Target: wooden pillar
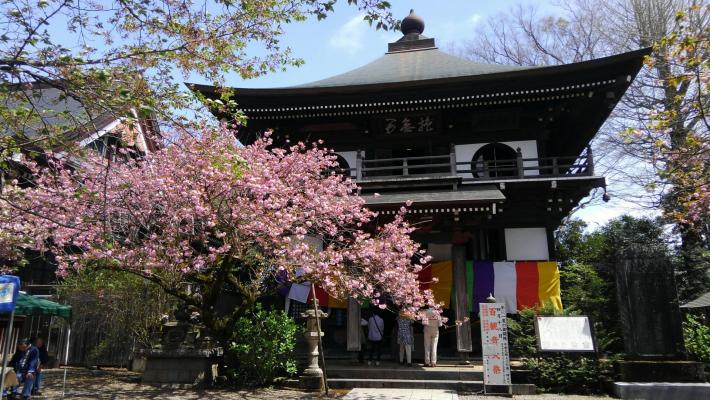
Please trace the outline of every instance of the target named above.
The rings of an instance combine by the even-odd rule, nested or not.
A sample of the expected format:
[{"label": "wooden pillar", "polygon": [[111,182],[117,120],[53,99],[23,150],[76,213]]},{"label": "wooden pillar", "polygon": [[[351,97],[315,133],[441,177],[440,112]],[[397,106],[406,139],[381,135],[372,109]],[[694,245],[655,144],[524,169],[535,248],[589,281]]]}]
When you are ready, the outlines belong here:
[{"label": "wooden pillar", "polygon": [[349,296],[347,307],[347,351],[361,351],[361,344],[360,337],[362,328],[360,324],[361,317],[360,306],[358,302]]},{"label": "wooden pillar", "polygon": [[455,320],[464,322],[456,327],[457,351],[462,352],[472,352],[471,325],[469,317],[467,294],[466,265],[465,267],[466,255],[466,248],[465,244],[454,244],[452,247],[453,278],[455,290],[454,299],[455,297]]},{"label": "wooden pillar", "polygon": [[363,162],[362,151],[358,149],[356,152],[356,167],[355,165],[356,171],[356,175],[355,177],[357,181],[362,180],[363,176],[363,170],[362,172]]},{"label": "wooden pillar", "polygon": [[556,260],[557,256],[556,255],[555,241],[554,232],[556,228],[552,226],[548,226],[546,227],[546,231],[548,250],[548,255],[549,260]]},{"label": "wooden pillar", "polygon": [[594,160],[593,155],[592,148],[589,144],[587,147],[587,174],[590,176],[594,176]]},{"label": "wooden pillar", "polygon": [[558,176],[559,174],[559,169],[557,156],[552,159],[552,175],[554,176]]},{"label": "wooden pillar", "polygon": [[524,178],[524,165],[523,156],[521,150],[522,149],[518,147],[516,151],[516,158],[517,174],[519,178]]},{"label": "wooden pillar", "polygon": [[453,175],[457,175],[457,163],[455,151],[455,146],[452,142],[452,144],[450,144],[450,156],[449,154],[450,162],[450,173],[453,177]]}]

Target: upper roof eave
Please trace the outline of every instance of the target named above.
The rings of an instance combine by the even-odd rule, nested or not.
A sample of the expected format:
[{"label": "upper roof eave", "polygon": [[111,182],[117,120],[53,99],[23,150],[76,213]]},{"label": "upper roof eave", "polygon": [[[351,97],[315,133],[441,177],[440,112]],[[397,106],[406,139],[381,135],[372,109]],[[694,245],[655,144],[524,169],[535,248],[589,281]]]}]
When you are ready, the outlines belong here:
[{"label": "upper roof eave", "polygon": [[[645,56],[651,53],[652,48],[643,48],[637,50],[591,60],[574,63],[550,66],[534,67],[519,70],[444,78],[419,80],[400,82],[392,82],[358,85],[311,87],[252,88],[244,88],[232,87],[239,97],[263,97],[300,95],[359,94],[396,89],[410,89],[420,87],[440,86],[450,84],[482,82],[499,80],[503,81],[517,79],[533,78],[558,74],[566,74],[599,69],[635,61],[639,64],[634,74],[638,71]],[[187,87],[194,91],[200,92],[206,95],[215,94],[219,91],[217,87],[209,85],[186,83]]]}]

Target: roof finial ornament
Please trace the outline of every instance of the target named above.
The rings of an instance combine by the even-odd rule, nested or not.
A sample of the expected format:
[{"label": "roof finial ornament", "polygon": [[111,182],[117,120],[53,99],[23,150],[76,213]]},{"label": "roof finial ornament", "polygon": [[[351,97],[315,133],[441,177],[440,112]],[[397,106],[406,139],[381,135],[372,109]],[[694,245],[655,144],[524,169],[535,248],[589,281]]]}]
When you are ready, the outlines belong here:
[{"label": "roof finial ornament", "polygon": [[413,34],[421,35],[423,33],[425,25],[421,17],[420,17],[414,13],[414,9],[410,9],[410,14],[403,19],[401,23],[401,30],[404,35]]}]

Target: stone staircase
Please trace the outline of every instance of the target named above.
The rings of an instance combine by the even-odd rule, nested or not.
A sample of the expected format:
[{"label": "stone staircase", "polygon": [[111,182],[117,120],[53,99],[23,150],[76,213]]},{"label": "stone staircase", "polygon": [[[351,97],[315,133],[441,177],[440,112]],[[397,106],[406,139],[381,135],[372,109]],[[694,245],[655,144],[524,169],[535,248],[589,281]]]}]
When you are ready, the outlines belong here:
[{"label": "stone staircase", "polygon": [[[400,365],[391,361],[383,361],[379,366],[363,364],[351,361],[340,361],[330,362],[327,366],[328,383],[330,388],[337,389],[368,388],[436,389],[456,390],[462,392],[483,392],[483,373],[481,365],[462,365],[454,363],[443,363],[434,368],[425,367],[421,364],[416,364],[412,367]],[[535,386],[529,384],[513,384],[513,394],[535,394]],[[520,373],[513,371],[513,381],[521,381]]]}]

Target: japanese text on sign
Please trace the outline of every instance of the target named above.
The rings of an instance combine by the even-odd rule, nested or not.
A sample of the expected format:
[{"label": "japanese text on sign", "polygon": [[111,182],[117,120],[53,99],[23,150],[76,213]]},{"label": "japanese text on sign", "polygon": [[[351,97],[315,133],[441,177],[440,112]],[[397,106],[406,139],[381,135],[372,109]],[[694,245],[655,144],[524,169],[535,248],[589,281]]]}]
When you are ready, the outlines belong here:
[{"label": "japanese text on sign", "polygon": [[384,133],[388,135],[397,134],[424,133],[429,133],[435,131],[434,119],[430,116],[408,116],[410,117],[388,118],[384,118]]},{"label": "japanese text on sign", "polygon": [[511,385],[509,352],[508,345],[507,322],[506,318],[505,307],[503,303],[480,303],[482,350],[484,374],[484,385]]}]

